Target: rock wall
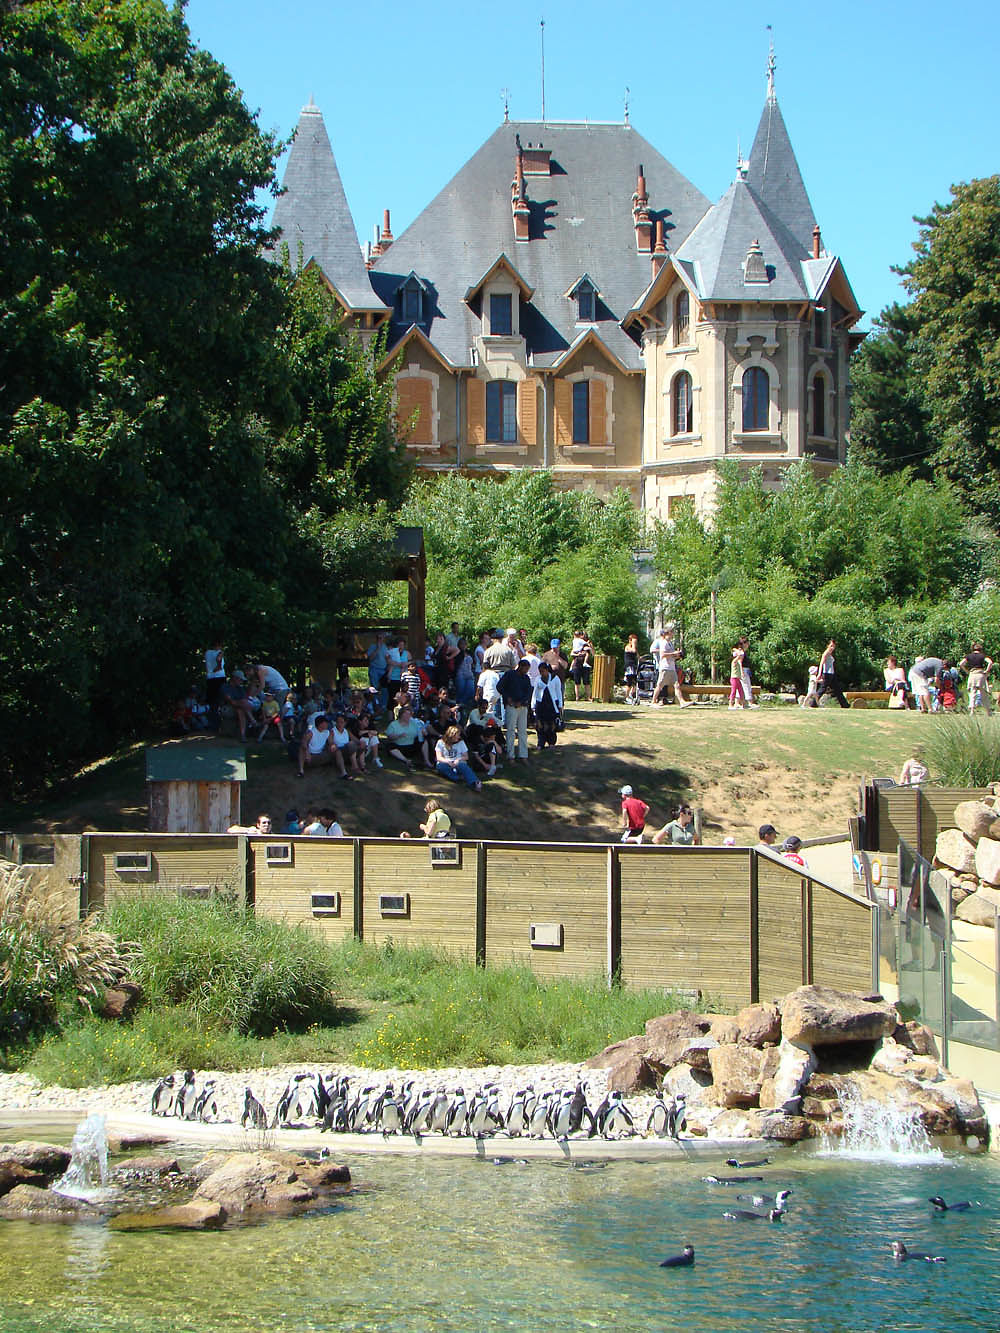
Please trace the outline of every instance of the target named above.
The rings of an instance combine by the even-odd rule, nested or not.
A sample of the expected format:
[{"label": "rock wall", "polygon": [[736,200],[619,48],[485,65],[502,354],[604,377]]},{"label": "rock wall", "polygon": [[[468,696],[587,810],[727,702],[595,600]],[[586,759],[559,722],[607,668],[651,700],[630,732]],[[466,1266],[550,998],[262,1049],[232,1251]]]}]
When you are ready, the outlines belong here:
[{"label": "rock wall", "polygon": [[954,917],[972,924],[995,928],[997,912],[1000,906],[1000,794],[983,799],[961,802],[955,807],[954,818],[955,827],[944,830],[937,835],[934,864],[948,876]]}]

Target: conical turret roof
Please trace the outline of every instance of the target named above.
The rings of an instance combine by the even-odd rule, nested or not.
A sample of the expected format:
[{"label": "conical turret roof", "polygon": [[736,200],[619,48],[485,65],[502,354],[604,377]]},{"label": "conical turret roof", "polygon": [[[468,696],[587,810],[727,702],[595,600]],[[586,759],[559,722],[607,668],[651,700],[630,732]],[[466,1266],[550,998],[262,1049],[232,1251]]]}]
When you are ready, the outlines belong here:
[{"label": "conical turret roof", "polygon": [[807,253],[811,250],[813,229],[816,221],[776,97],[769,95],[762,114],[750,156],[747,180],[758,197],[791,232]]}]

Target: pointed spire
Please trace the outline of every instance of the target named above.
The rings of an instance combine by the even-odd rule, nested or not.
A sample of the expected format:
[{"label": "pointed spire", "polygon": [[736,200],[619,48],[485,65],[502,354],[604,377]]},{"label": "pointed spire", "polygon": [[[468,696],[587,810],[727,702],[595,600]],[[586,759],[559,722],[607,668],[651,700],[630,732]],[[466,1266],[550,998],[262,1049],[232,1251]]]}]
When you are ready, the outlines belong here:
[{"label": "pointed spire", "polygon": [[776,100],[775,85],[775,70],[776,64],[774,50],[773,32],[772,27],[769,23],[766,28],[770,35],[769,40],[769,52],[767,68],[767,81],[768,85],[767,100],[772,103]]},{"label": "pointed spire", "polygon": [[747,182],[758,196],[789,230],[801,246],[805,255],[812,249],[812,229],[816,221],[777,99],[773,94],[773,70],[769,70],[769,94],[763,110],[749,158]]}]

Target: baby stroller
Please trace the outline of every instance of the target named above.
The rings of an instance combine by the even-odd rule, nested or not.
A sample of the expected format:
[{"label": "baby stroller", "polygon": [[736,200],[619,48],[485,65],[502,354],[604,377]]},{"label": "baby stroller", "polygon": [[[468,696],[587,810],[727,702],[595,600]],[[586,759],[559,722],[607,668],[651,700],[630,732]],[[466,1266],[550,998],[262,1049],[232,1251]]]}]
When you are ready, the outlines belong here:
[{"label": "baby stroller", "polygon": [[637,671],[637,693],[640,702],[651,702],[658,678],[658,666],[655,658],[649,654],[639,657]]}]

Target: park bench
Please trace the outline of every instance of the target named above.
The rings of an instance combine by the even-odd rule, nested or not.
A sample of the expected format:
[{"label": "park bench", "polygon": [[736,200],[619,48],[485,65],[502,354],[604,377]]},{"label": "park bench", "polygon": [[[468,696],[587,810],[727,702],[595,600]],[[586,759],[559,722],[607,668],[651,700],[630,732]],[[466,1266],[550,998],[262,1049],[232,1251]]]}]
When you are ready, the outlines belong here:
[{"label": "park bench", "polygon": [[891,696],[887,690],[846,690],[843,694],[852,707],[867,707],[869,702],[881,702],[887,704]]},{"label": "park bench", "polygon": [[[728,684],[698,684],[682,685],[681,687],[685,694],[693,698],[704,697],[729,697],[730,688]],[[753,698],[757,699],[760,693],[760,686],[752,686]]]}]

